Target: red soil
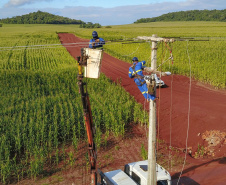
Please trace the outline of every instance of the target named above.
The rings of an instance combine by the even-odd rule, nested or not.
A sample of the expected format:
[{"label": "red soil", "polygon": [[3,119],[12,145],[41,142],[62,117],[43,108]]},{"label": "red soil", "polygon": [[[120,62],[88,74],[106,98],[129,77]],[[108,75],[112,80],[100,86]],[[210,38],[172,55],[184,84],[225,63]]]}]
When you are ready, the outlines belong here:
[{"label": "red soil", "polygon": [[[172,146],[182,151],[186,148],[186,139],[188,136],[187,143],[188,150],[192,154],[186,156],[186,162],[191,163],[185,167],[180,178],[179,184],[189,184],[200,185],[209,184],[216,185],[225,184],[226,180],[225,170],[226,172],[226,151],[226,129],[225,125],[226,121],[226,92],[223,90],[216,90],[191,79],[191,84],[189,78],[181,75],[163,76],[162,80],[168,85],[164,88],[157,89],[157,94],[160,98],[157,101],[157,111],[159,111],[159,130],[160,138]],[[115,81],[120,81],[122,86],[140,103],[145,105],[146,110],[148,110],[148,103],[145,103],[144,98],[133,81],[128,76],[128,70],[131,64],[122,61],[104,53],[101,70],[105,75]],[[122,150],[117,151],[115,150],[102,151],[103,153],[108,152],[118,152],[117,156],[112,165],[108,164],[108,169],[101,167],[104,171],[116,169],[129,162],[140,160],[142,159],[131,154],[131,146],[134,153],[140,153],[141,143],[147,143],[143,140],[146,134],[143,127],[136,126],[130,129],[134,136],[129,138],[132,142],[119,141],[116,145],[121,149],[123,144],[127,146]],[[81,39],[72,34],[62,33],[59,36],[61,43],[71,43],[86,42],[89,40]],[[66,47],[69,53],[75,58],[80,55],[80,50],[82,46],[70,47]],[[198,145],[207,147],[203,151],[206,159],[201,158],[195,159],[194,157],[199,155],[194,153],[198,151]],[[173,184],[177,184],[181,169],[173,170],[171,172]]]}]

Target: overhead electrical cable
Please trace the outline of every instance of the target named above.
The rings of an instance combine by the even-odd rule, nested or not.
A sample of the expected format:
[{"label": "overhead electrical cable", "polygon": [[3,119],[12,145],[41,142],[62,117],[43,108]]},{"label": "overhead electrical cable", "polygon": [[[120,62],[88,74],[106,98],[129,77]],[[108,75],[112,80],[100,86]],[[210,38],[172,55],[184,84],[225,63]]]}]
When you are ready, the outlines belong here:
[{"label": "overhead electrical cable", "polygon": [[177,185],[178,185],[184,169],[186,163],[186,159],[188,152],[188,139],[189,135],[190,119],[190,115],[191,99],[191,65],[190,58],[188,50],[188,40],[187,43],[187,51],[189,63],[190,73],[189,71],[190,78],[189,76],[190,81],[189,86],[189,97],[188,101],[189,99],[188,108],[188,120],[186,138],[186,145],[185,154],[184,161],[180,175],[178,179]]}]

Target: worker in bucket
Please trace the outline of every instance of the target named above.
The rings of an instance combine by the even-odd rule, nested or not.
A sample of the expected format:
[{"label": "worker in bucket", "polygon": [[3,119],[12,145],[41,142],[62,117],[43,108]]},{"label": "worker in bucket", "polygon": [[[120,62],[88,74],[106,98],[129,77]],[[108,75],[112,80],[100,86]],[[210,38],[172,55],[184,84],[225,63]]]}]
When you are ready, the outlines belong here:
[{"label": "worker in bucket", "polygon": [[102,48],[105,43],[105,40],[102,38],[98,37],[98,33],[95,31],[92,32],[93,39],[90,40],[89,44],[89,48],[93,48],[94,49],[98,48]]},{"label": "worker in bucket", "polygon": [[143,61],[139,62],[137,57],[133,57],[132,61],[133,63],[133,64],[129,69],[129,76],[130,78],[134,78],[134,81],[145,98],[146,99],[149,101],[151,100],[155,100],[155,95],[152,95],[148,93],[148,88],[145,80],[144,79],[143,71],[141,71],[145,68],[144,63],[145,65],[146,61]]}]

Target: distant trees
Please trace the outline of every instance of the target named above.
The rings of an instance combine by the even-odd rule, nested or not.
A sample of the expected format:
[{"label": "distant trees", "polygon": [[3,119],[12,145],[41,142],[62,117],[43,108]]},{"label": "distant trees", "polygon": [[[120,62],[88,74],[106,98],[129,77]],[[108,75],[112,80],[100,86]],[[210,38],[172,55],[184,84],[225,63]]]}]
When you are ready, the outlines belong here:
[{"label": "distant trees", "polygon": [[4,23],[13,24],[80,24],[84,23],[83,21],[79,20],[72,19],[61,16],[54,15],[46,12],[37,11],[37,12],[30,13],[25,15],[13,17],[13,18],[0,19],[0,22]]},{"label": "distant trees", "polygon": [[84,23],[80,24],[80,28],[101,28],[102,26],[98,23],[93,24],[92,22],[86,22],[88,23]]},{"label": "distant trees", "polygon": [[143,23],[150,22],[169,21],[217,21],[226,22],[226,9],[222,10],[197,10],[183,11],[164,14],[158,17],[148,18],[143,18],[139,19],[133,23]]},{"label": "distant trees", "polygon": [[20,16],[18,16],[11,18],[0,19],[1,24],[2,23],[11,24],[80,24],[80,28],[101,28],[101,25],[98,23],[93,24],[92,22],[88,22],[86,23],[80,20],[77,20],[64,17],[55,15],[45,12],[38,11],[36,12],[35,12]]}]

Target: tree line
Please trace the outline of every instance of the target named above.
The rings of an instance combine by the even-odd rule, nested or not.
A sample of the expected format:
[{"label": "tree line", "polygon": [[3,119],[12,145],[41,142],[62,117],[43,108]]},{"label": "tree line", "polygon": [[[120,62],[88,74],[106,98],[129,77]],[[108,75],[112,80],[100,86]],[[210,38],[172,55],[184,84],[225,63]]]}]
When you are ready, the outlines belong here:
[{"label": "tree line", "polygon": [[16,16],[11,18],[0,19],[1,24],[2,23],[11,24],[80,24],[84,23],[83,21],[79,20],[72,19],[61,16],[54,15],[46,12],[38,11],[36,12],[35,12],[20,16]]},{"label": "tree line", "polygon": [[93,24],[92,22],[86,22],[88,23],[84,23],[80,24],[80,28],[101,28],[102,26],[98,23]]},{"label": "tree line", "polygon": [[133,23],[145,23],[150,22],[169,21],[217,21],[226,22],[226,9],[222,10],[218,10],[214,9],[216,10],[193,10],[185,11],[175,12],[164,14],[158,17],[148,18],[143,18],[139,19]]}]

